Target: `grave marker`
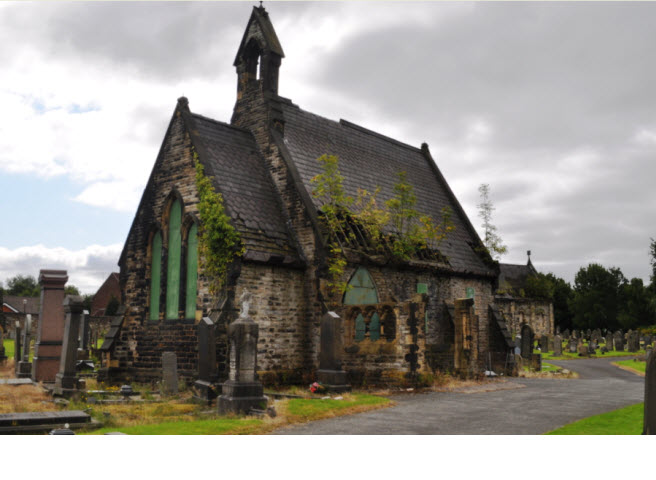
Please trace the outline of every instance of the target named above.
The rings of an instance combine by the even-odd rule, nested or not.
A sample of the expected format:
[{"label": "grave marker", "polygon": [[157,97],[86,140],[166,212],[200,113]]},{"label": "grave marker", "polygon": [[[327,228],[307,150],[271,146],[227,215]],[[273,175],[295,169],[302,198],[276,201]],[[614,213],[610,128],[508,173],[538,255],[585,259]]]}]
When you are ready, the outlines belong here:
[{"label": "grave marker", "polygon": [[62,270],[40,270],[39,281],[41,288],[41,302],[39,315],[32,373],[32,380],[39,382],[54,382],[55,377],[59,370],[65,323],[65,316],[63,303],[64,299],[64,286],[68,279],[66,271]]},{"label": "grave marker", "polygon": [[175,352],[162,352],[162,390],[165,395],[174,395],[179,393],[178,386],[177,359]]},{"label": "grave marker", "polygon": [[79,327],[83,310],[84,310],[83,300],[82,296],[67,295],[63,303],[65,314],[65,326],[62,352],[60,360],[60,366],[59,373],[56,373],[54,393],[58,395],[69,395],[78,389],[78,382],[76,376],[76,366],[78,343]]},{"label": "grave marker", "polygon": [[645,377],[644,410],[643,431],[643,435],[656,435],[656,355],[650,355],[647,360]]},{"label": "grave marker", "polygon": [[554,356],[562,356],[562,339],[559,334],[554,337],[554,339],[553,352]]},{"label": "grave marker", "polygon": [[342,368],[342,354],[343,350],[341,328],[341,319],[336,313],[331,311],[323,315],[321,322],[319,369],[317,372],[317,378],[329,391],[342,392],[351,390],[351,386],[347,383],[346,373]]},{"label": "grave marker", "polygon": [[252,408],[265,409],[268,399],[263,394],[262,384],[256,378],[257,356],[257,342],[259,334],[259,327],[249,315],[249,310],[252,296],[249,292],[245,291],[240,298],[242,309],[238,319],[228,326],[228,336],[230,348],[229,363],[229,380],[222,385],[222,394],[217,401],[219,414],[225,414],[229,412],[247,414]]},{"label": "grave marker", "polygon": [[199,370],[198,379],[194,384],[196,392],[195,398],[210,404],[216,395],[212,384],[217,380],[215,326],[211,319],[207,317],[203,317],[198,325],[198,368]]},{"label": "grave marker", "polygon": [[524,324],[521,329],[521,356],[526,359],[530,360],[533,352],[534,339],[534,335],[532,329],[528,324]]}]

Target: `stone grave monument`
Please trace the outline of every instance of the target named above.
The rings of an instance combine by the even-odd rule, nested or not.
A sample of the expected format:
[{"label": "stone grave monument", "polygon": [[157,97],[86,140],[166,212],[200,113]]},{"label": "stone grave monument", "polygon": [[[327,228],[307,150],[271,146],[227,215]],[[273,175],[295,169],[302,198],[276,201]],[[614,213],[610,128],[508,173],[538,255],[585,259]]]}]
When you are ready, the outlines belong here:
[{"label": "stone grave monument", "polygon": [[562,339],[559,334],[554,337],[553,354],[555,356],[562,356]]},{"label": "stone grave monument", "polygon": [[317,372],[318,381],[324,385],[329,391],[342,392],[351,390],[351,386],[347,383],[346,373],[342,368],[342,355],[343,349],[341,327],[341,318],[334,312],[330,311],[323,315],[321,322],[320,341],[319,369]]},{"label": "stone grave monument", "polygon": [[526,359],[530,361],[533,352],[534,338],[534,334],[531,328],[528,324],[524,324],[521,329],[521,356]]},{"label": "stone grave monument", "polygon": [[162,393],[166,395],[175,395],[179,393],[178,384],[177,361],[177,355],[173,352],[162,352]]},{"label": "stone grave monument", "polygon": [[37,382],[51,383],[55,381],[55,377],[59,370],[65,323],[64,302],[64,288],[68,278],[66,271],[62,270],[40,270],[39,281],[41,288],[41,300],[32,372],[32,379]]},{"label": "stone grave monument", "polygon": [[15,324],[14,347],[14,365],[15,373],[18,373],[19,364],[22,360],[21,351],[21,331],[20,322],[16,320]]},{"label": "stone grave monument", "polygon": [[217,381],[216,354],[215,325],[209,317],[203,317],[198,325],[198,378],[194,384],[195,393],[194,398],[208,404],[210,404],[216,396],[213,384]]},{"label": "stone grave monument", "polygon": [[577,351],[577,341],[573,337],[569,339],[568,344],[568,349],[569,353],[576,353]]},{"label": "stone grave monument", "polygon": [[22,356],[21,360],[17,365],[16,372],[17,378],[31,378],[32,368],[32,364],[29,359],[30,351],[31,338],[32,318],[31,314],[27,314],[25,320],[25,329],[22,335]]},{"label": "stone grave monument", "polygon": [[643,435],[656,435],[656,355],[650,355],[647,360],[646,371],[645,376],[644,407]]},{"label": "stone grave monument", "polygon": [[242,308],[239,317],[228,328],[228,335],[230,351],[229,356],[229,380],[222,384],[222,394],[218,399],[218,412],[223,415],[229,412],[247,414],[252,408],[265,410],[268,399],[263,394],[262,384],[256,379],[257,357],[257,343],[259,332],[259,328],[249,315],[249,310],[252,299],[252,295],[246,290],[240,298]]},{"label": "stone grave monument", "polygon": [[67,295],[63,303],[65,314],[65,324],[63,346],[60,361],[60,366],[59,373],[56,373],[54,393],[58,395],[68,396],[78,390],[78,381],[76,375],[76,365],[78,345],[79,327],[84,308],[82,296]]},{"label": "stone grave monument", "polygon": [[617,331],[613,336],[614,347],[616,351],[624,351],[624,338],[621,332],[622,331]]}]

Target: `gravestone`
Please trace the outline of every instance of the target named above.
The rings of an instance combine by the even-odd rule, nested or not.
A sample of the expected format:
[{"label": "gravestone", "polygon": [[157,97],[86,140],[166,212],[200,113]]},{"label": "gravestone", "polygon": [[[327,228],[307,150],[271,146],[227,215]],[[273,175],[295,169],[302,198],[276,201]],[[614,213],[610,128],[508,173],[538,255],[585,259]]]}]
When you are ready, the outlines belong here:
[{"label": "gravestone", "polygon": [[78,388],[78,381],[76,375],[76,366],[78,343],[79,327],[84,308],[83,302],[84,300],[82,296],[67,295],[63,303],[65,314],[65,324],[63,346],[60,361],[60,372],[56,374],[54,392],[57,395],[62,395],[67,396],[75,392]]},{"label": "gravestone", "polygon": [[640,349],[639,340],[639,336],[638,332],[630,332],[628,339],[627,351],[632,352],[636,352]]},{"label": "gravestone", "polygon": [[654,348],[650,345],[645,348],[645,356],[647,361],[652,353],[653,349]]},{"label": "gravestone", "polygon": [[532,371],[539,372],[541,371],[542,359],[542,355],[538,353],[539,354],[532,354],[531,359],[531,367],[530,367]]},{"label": "gravestone", "polygon": [[237,320],[230,324],[228,328],[228,337],[230,349],[229,358],[229,380],[222,384],[222,394],[218,399],[218,412],[223,415],[230,412],[247,414],[252,408],[265,409],[268,399],[263,394],[262,384],[256,379],[257,357],[257,342],[259,334],[259,327],[249,315],[249,310],[252,299],[252,295],[245,290],[240,299],[242,306],[241,312]]},{"label": "gravestone", "polygon": [[645,347],[652,344],[652,336],[650,335],[646,335],[644,339],[644,343]]},{"label": "gravestone", "polygon": [[549,350],[549,339],[547,335],[542,335],[540,339],[540,347],[542,352],[548,352]]},{"label": "gravestone", "polygon": [[343,349],[341,327],[341,319],[336,313],[331,311],[323,315],[321,322],[319,366],[317,373],[318,381],[325,386],[327,390],[337,392],[351,391],[351,387],[348,383],[346,377],[346,373],[342,368],[342,355]]},{"label": "gravestone", "polygon": [[89,310],[84,310],[81,319],[80,323],[79,336],[79,349],[87,351],[89,347],[90,336],[89,317]]},{"label": "gravestone", "polygon": [[217,396],[213,387],[213,383],[217,380],[216,353],[215,326],[211,319],[207,317],[203,317],[198,325],[198,370],[199,368],[198,380],[194,383],[195,393],[194,397],[209,405],[212,401]]},{"label": "gravestone", "polygon": [[563,333],[563,338],[570,338],[571,334],[569,329],[566,329]]},{"label": "gravestone", "polygon": [[579,332],[578,334],[577,330],[573,330],[572,333],[572,338],[578,339],[579,337]]},{"label": "gravestone", "polygon": [[64,286],[68,279],[66,271],[62,270],[40,270],[39,282],[41,286],[41,300],[32,372],[32,379],[37,382],[54,382],[56,375],[59,371],[65,324],[65,315],[63,303],[65,295]]},{"label": "gravestone", "polygon": [[576,353],[577,351],[577,342],[574,338],[570,338],[568,342],[568,349],[570,353]]},{"label": "gravestone", "polygon": [[16,374],[18,378],[31,378],[32,364],[29,359],[30,351],[31,335],[32,319],[31,314],[27,314],[25,320],[25,328],[22,337],[22,356],[21,360],[17,365]]},{"label": "gravestone", "polygon": [[14,350],[14,364],[15,372],[18,373],[19,364],[22,359],[21,352],[21,331],[20,324],[17,320],[15,326]]},{"label": "gravestone", "polygon": [[587,329],[586,332],[586,337],[585,337],[588,341],[591,337],[592,333],[590,329]]},{"label": "gravestone", "polygon": [[562,356],[562,339],[559,334],[554,337],[553,354],[555,356]]},{"label": "gravestone", "polygon": [[534,337],[533,332],[531,328],[528,324],[524,324],[521,329],[521,356],[526,359],[530,360],[533,353]]},{"label": "gravestone", "polygon": [[175,352],[162,352],[162,392],[166,395],[174,395],[179,393],[178,386],[177,359]]},{"label": "gravestone", "polygon": [[580,339],[578,344],[577,351],[579,355],[587,356],[589,355],[589,351],[588,346],[583,343],[583,339]]},{"label": "gravestone", "polygon": [[643,435],[656,435],[656,355],[650,355],[647,360],[645,377],[644,410]]},{"label": "gravestone", "polygon": [[621,332],[622,331],[617,331],[613,336],[613,341],[615,350],[618,351],[624,351],[624,338]]}]

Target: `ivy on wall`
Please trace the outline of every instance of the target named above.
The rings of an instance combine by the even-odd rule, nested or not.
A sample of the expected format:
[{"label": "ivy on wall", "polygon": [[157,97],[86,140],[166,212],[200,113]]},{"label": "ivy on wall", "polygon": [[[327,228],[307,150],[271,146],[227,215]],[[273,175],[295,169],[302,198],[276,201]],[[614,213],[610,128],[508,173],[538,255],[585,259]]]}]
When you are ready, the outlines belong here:
[{"label": "ivy on wall", "polygon": [[222,195],[216,192],[209,177],[205,175],[203,166],[200,162],[196,152],[194,152],[194,160],[196,173],[195,181],[199,197],[198,207],[200,222],[198,236],[198,243],[202,268],[206,276],[210,277],[210,293],[215,294],[225,285],[228,268],[232,261],[244,254],[245,249],[242,245],[239,233],[230,222],[230,217],[226,214]]},{"label": "ivy on wall", "polygon": [[[423,214],[416,209],[417,201],[413,186],[408,182],[406,172],[398,172],[398,180],[393,190],[395,196],[380,205],[377,199],[380,190],[378,186],[373,193],[358,188],[357,200],[347,195],[343,186],[344,177],[340,174],[338,156],[324,155],[317,159],[323,171],[311,179],[314,197],[320,199],[322,219],[331,235],[328,261],[329,287],[333,293],[343,293],[349,288],[343,277],[347,263],[342,246],[336,236],[341,235],[348,240],[355,240],[353,230],[348,224],[354,222],[365,235],[370,249],[377,253],[388,253],[397,260],[406,261],[416,256],[419,251],[426,249],[436,249],[449,233],[456,229],[451,220],[452,213],[449,207],[442,208],[441,219],[438,223],[429,215]],[[389,225],[393,228],[394,233],[384,233]]]}]

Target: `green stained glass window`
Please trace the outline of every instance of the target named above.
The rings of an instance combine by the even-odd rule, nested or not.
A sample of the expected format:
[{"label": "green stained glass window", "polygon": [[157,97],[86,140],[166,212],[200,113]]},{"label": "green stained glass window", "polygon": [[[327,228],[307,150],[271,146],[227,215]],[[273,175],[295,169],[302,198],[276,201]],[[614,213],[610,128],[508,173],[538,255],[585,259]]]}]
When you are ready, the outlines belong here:
[{"label": "green stained glass window", "polygon": [[198,258],[198,249],[197,226],[194,222],[189,231],[187,244],[186,281],[186,301],[185,318],[195,318],[196,312],[197,280]]},{"label": "green stained glass window", "polygon": [[361,313],[356,317],[355,324],[355,341],[360,341],[364,340],[366,327],[364,318],[362,314]]},{"label": "green stained glass window", "polygon": [[159,317],[160,290],[161,286],[161,268],[162,246],[162,239],[161,232],[158,231],[153,237],[151,247],[151,273],[150,296],[150,313],[149,317],[151,321],[157,321]]},{"label": "green stained glass window", "polygon": [[381,326],[380,317],[378,313],[374,313],[370,321],[369,328],[370,334],[370,338],[372,341],[376,341],[380,339],[381,330]]},{"label": "green stained glass window", "polygon": [[349,282],[349,288],[344,296],[343,303],[346,305],[354,305],[375,304],[379,303],[377,291],[372,278],[367,269],[362,267],[358,268]]},{"label": "green stained glass window", "polygon": [[167,268],[166,303],[166,319],[174,319],[178,318],[180,295],[180,275],[181,253],[181,218],[182,214],[180,202],[176,200],[172,203],[169,219],[168,261]]}]

